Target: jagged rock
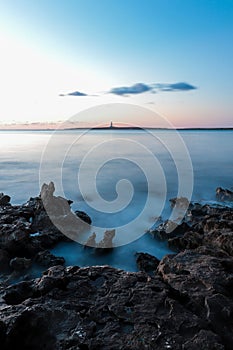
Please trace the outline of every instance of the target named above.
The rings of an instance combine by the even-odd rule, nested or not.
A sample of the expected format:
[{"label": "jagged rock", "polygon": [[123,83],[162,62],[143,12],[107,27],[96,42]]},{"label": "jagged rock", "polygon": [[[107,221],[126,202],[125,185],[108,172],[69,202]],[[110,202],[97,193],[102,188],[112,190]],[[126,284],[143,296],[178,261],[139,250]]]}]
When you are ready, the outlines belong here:
[{"label": "jagged rock", "polygon": [[[76,239],[78,234],[87,228],[87,224],[82,221],[77,219],[77,215],[72,212],[69,205],[71,202],[63,198],[54,196],[54,184],[42,185],[41,195],[34,198],[30,198],[27,202],[22,205],[13,206],[0,206],[0,271],[3,272],[10,268],[18,271],[18,275],[14,278],[19,278],[20,270],[24,270],[23,258],[30,259],[35,263],[35,257],[38,253],[51,248],[60,242],[69,242],[71,238]],[[56,264],[60,264],[64,263],[64,259],[50,256],[47,254],[42,253],[39,260],[37,262],[47,267]],[[46,203],[53,204],[55,207],[53,214],[59,214],[55,219],[55,225],[46,211],[42,198]],[[63,228],[69,231],[67,237],[63,232]],[[82,212],[82,217],[90,218]],[[13,274],[9,281],[14,279]],[[1,198],[6,198],[2,193]],[[42,261],[43,257],[45,260],[44,265]],[[8,265],[11,259],[11,267]]]},{"label": "jagged rock", "polygon": [[145,253],[139,252],[141,253],[136,253],[136,262],[139,269],[141,271],[147,272],[154,271],[156,270],[159,263],[159,260],[155,257],[147,253]]},{"label": "jagged rock", "polygon": [[30,267],[32,263],[31,259],[22,258],[18,257],[14,257],[16,258],[11,259],[9,264],[12,269],[16,271],[22,271],[29,268]]},{"label": "jagged rock", "polygon": [[217,200],[222,201],[233,201],[233,192],[227,189],[224,189],[220,187],[219,186],[216,190],[216,196]]},{"label": "jagged rock", "polygon": [[176,237],[168,239],[168,246],[172,249],[176,249],[174,250],[179,251],[187,249],[194,249],[202,245],[203,239],[203,235],[199,234],[201,233],[191,231],[187,231],[189,232],[184,233],[184,235],[180,237]]},{"label": "jagged rock", "polygon": [[88,239],[84,245],[84,247],[96,247],[96,236],[95,231]]},{"label": "jagged rock", "polygon": [[42,186],[41,190],[40,195],[43,205],[45,208],[49,216],[55,216],[66,215],[70,213],[70,206],[67,200],[61,197],[58,197],[54,196],[55,188],[54,183],[51,181],[48,185],[44,183]]},{"label": "jagged rock", "polygon": [[62,257],[59,257],[55,256],[52,254],[47,250],[45,251],[41,251],[36,255],[35,260],[36,263],[47,268],[53,266],[60,265],[64,265],[65,261],[66,260]]},{"label": "jagged rock", "polygon": [[167,239],[182,235],[189,230],[190,230],[190,226],[185,222],[178,224],[172,221],[168,220],[165,221],[165,222],[160,225],[159,226],[156,230],[151,231],[151,235],[152,233],[157,239],[162,240],[167,240]]},{"label": "jagged rock", "polygon": [[110,250],[113,246],[113,242],[112,242],[115,235],[115,229],[111,230],[107,230],[105,231],[103,239],[97,244],[97,248],[110,248]]}]

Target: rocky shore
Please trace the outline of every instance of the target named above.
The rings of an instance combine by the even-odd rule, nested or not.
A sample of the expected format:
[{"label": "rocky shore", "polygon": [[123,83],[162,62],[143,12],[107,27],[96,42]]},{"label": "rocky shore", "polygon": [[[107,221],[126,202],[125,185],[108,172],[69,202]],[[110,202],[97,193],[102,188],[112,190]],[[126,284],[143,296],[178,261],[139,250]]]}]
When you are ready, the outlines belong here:
[{"label": "rocky shore", "polygon": [[[90,224],[91,220],[86,214],[81,212],[73,213],[70,207],[70,201],[54,196],[52,186],[46,185],[42,196],[32,198],[22,206],[10,206],[10,197],[0,193],[0,271],[2,275],[2,281],[0,285],[0,337],[1,349],[6,350],[22,348],[26,350],[33,349],[61,350],[66,349],[112,350],[149,349],[216,350],[231,349],[233,342],[233,211],[230,207],[202,205],[195,203],[190,204],[183,222],[171,229],[175,223],[167,221],[151,232],[155,239],[166,240],[175,253],[166,256],[160,261],[146,253],[138,253],[136,257],[140,272],[128,272],[107,266],[80,268],[76,266],[65,267],[63,258],[54,256],[48,251],[60,241],[70,241],[52,223],[44,208],[42,198],[46,192],[51,197],[56,209],[56,217],[66,219],[67,225],[78,215],[82,219],[83,225]],[[46,270],[41,277],[32,279],[28,271],[37,265]],[[217,189],[217,198],[231,200],[231,191]],[[171,199],[171,206],[181,206],[187,204],[185,198]],[[104,236],[102,245],[92,249],[103,249],[106,241]],[[11,283],[21,275],[23,281],[16,283]]]}]

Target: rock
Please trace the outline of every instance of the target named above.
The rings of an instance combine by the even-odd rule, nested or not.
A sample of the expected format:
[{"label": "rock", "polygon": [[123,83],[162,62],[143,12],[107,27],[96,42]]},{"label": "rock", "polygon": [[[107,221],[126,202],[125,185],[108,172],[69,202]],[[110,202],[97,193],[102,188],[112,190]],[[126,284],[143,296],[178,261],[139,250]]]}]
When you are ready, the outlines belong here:
[{"label": "rock", "polygon": [[220,187],[219,186],[216,190],[216,196],[217,200],[222,201],[233,201],[233,192],[227,189],[224,189]]},{"label": "rock", "polygon": [[15,256],[27,253],[27,246],[30,240],[29,235],[27,231],[27,229],[24,224],[18,222],[18,223],[12,225],[10,224],[5,224],[0,230],[0,248],[7,250],[11,255]]},{"label": "rock", "polygon": [[156,230],[151,231],[151,232],[157,239],[162,240],[166,240],[177,236],[181,236],[186,232],[190,230],[190,226],[185,222],[178,224],[172,221],[168,220],[165,221],[165,222],[160,225],[159,226]]},{"label": "rock", "polygon": [[0,249],[0,272],[5,272],[9,270],[10,255],[9,254],[6,250],[2,249]]},{"label": "rock", "polygon": [[210,248],[202,247],[194,250],[186,250],[176,255],[166,255],[161,261],[158,267],[158,271],[161,275],[164,281],[169,284],[172,288],[178,292],[180,296],[187,299],[188,305],[197,311],[202,308],[204,309],[204,301],[206,297],[218,293],[229,297],[231,292],[230,291],[233,285],[233,258],[228,255],[223,251]]},{"label": "rock", "polygon": [[[15,279],[19,280],[21,274],[23,278],[24,271],[27,267],[27,259],[31,259],[34,263],[36,258],[38,263],[46,267],[56,264],[64,264],[64,259],[43,252],[52,248],[59,242],[68,242],[72,239],[77,239],[77,236],[91,226],[76,217],[78,216],[72,212],[70,208],[71,201],[67,200],[63,198],[54,196],[54,192],[55,188],[53,182],[48,185],[43,185],[40,196],[34,198],[30,198],[27,202],[22,205],[0,205],[0,271],[4,273],[11,269],[15,270],[7,280],[9,284]],[[42,199],[47,203],[54,205],[54,212],[55,218],[49,216],[45,209]],[[1,203],[7,204],[9,198],[3,194],[0,194]],[[79,213],[85,221],[92,220],[83,211]],[[62,232],[67,230],[68,236]],[[51,219],[55,219],[54,223]],[[40,257],[39,252],[42,252]],[[11,260],[11,267],[9,264]]]},{"label": "rock", "polygon": [[189,232],[184,233],[184,235],[180,237],[176,237],[168,239],[168,244],[169,248],[174,249],[177,251],[181,251],[187,249],[194,249],[202,245],[203,239],[203,235],[199,234],[201,233],[191,231],[187,231]]},{"label": "rock", "polygon": [[201,330],[190,340],[184,343],[183,347],[182,345],[182,350],[224,350],[225,348],[221,342],[221,338],[211,331],[207,330]]},{"label": "rock", "polygon": [[88,239],[84,245],[84,247],[96,247],[96,236],[95,231]]},{"label": "rock", "polygon": [[16,258],[11,259],[9,264],[12,269],[16,271],[22,271],[31,267],[31,263],[32,263],[31,259],[22,258],[18,257],[14,257]]},{"label": "rock", "polygon": [[86,223],[91,224],[92,222],[91,218],[84,212],[82,211],[76,210],[75,213],[80,219]]},{"label": "rock", "polygon": [[46,226],[50,225],[51,228],[55,226],[58,230],[71,239],[77,241],[80,234],[90,229],[90,225],[86,222],[90,222],[91,220],[87,214],[80,212],[81,219],[80,221],[79,216],[72,212],[69,203],[65,198],[54,196],[55,187],[53,181],[48,184],[43,184],[41,191],[40,196],[45,212],[43,211],[40,212],[40,221],[42,225]]},{"label": "rock", "polygon": [[[6,289],[1,310],[0,330],[2,329],[3,340],[1,344],[1,350],[7,350],[16,348],[41,349],[42,345],[46,349],[92,349],[111,350],[126,349],[132,350],[139,349],[149,349],[153,350],[170,349],[205,349],[230,350],[232,337],[230,331],[233,325],[229,322],[230,312],[230,296],[222,298],[218,297],[211,299],[213,289],[209,286],[204,296],[209,300],[200,305],[199,309],[192,310],[190,300],[183,298],[169,283],[165,282],[156,274],[150,276],[146,273],[142,272],[133,273],[115,269],[108,266],[100,266],[84,268],[55,266],[51,268],[40,278],[17,284]],[[216,324],[220,324],[213,313],[215,304],[223,303],[227,311],[216,309],[216,313],[221,312],[222,331]],[[182,284],[188,275],[184,274],[178,283]],[[188,296],[192,299],[192,293],[186,285]],[[196,295],[198,288],[202,293],[202,287],[196,284]],[[227,336],[222,335],[223,329]]]},{"label": "rock", "polygon": [[159,260],[155,257],[147,253],[136,253],[136,261],[138,268],[140,271],[149,272],[154,271],[156,270],[159,263]]},{"label": "rock", "polygon": [[42,186],[40,194],[41,199],[44,207],[45,207],[46,211],[50,217],[64,215],[66,215],[70,213],[70,206],[67,200],[61,197],[58,197],[54,196],[55,188],[54,183],[50,182],[48,185],[44,183]]},{"label": "rock", "polygon": [[11,200],[10,196],[6,195],[3,194],[5,193],[0,193],[0,206],[6,206],[10,205],[10,200]]},{"label": "rock", "polygon": [[32,283],[28,281],[23,281],[21,282],[20,282],[11,286],[7,287],[4,293],[3,298],[8,305],[15,305],[19,304],[30,297],[34,296],[33,295],[33,292]]},{"label": "rock", "polygon": [[41,251],[36,255],[35,260],[36,263],[47,268],[53,266],[60,265],[64,265],[65,261],[66,260],[62,257],[57,257],[52,254],[47,250],[45,251]]},{"label": "rock", "polygon": [[115,235],[115,229],[111,230],[107,230],[105,231],[103,239],[98,243],[97,248],[110,248],[110,250],[113,246],[113,243],[112,242]]},{"label": "rock", "polygon": [[190,202],[186,197],[178,197],[176,198],[172,198],[169,200],[172,208],[176,207],[180,209],[186,209],[184,210],[188,209]]}]

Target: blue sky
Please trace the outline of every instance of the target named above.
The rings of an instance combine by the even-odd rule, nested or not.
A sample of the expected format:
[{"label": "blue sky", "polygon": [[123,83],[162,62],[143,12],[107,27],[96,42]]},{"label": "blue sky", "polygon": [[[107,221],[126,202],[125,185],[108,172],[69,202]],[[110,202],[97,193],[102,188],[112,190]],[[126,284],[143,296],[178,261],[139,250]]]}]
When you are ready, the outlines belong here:
[{"label": "blue sky", "polygon": [[[0,59],[0,91],[3,101],[0,108],[0,119],[4,122],[20,121],[25,122],[64,120],[76,113],[92,106],[107,103],[132,103],[152,109],[165,116],[176,126],[233,126],[233,44],[233,0],[227,0],[103,0],[42,1],[10,0],[0,1],[0,37],[3,55]],[[173,89],[174,84],[186,83],[192,89]],[[98,123],[102,121],[89,119],[86,123]],[[113,90],[125,88],[123,95],[115,92],[124,90]],[[152,124],[151,120],[144,119],[143,123]]]}]

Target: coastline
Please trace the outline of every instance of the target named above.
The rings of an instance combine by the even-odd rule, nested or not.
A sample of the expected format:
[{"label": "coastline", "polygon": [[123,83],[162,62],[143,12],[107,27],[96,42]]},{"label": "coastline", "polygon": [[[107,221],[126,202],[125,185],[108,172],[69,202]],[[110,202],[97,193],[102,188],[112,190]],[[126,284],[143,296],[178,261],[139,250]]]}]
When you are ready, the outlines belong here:
[{"label": "coastline", "polygon": [[[140,272],[129,272],[106,266],[74,267],[64,267],[64,258],[51,255],[49,251],[57,242],[69,239],[54,228],[41,205],[40,197],[32,198],[23,206],[10,206],[10,197],[4,194],[1,198],[1,267],[10,263],[11,272],[24,274],[25,278],[20,283],[2,282],[0,286],[1,301],[0,332],[3,350],[13,349],[20,345],[30,349],[41,349],[41,341],[47,349],[169,349],[230,349],[233,339],[232,325],[233,303],[232,293],[233,279],[233,209],[228,207],[204,205],[190,203],[184,222],[169,234],[167,228],[170,222],[165,222],[151,233],[157,239],[165,239],[176,252],[165,256],[161,261],[147,254],[139,253],[136,258]],[[27,274],[29,260],[41,265],[45,271],[41,277],[31,279]],[[217,189],[216,195],[219,200],[231,200],[231,191]],[[185,199],[171,199],[171,205],[184,206]],[[66,209],[69,216],[68,203]],[[52,197],[56,202],[58,197]]]},{"label": "coastline", "polygon": [[185,128],[187,127],[179,128],[175,128],[145,127],[130,127],[132,126],[127,127],[119,126],[120,127],[115,126],[109,127],[70,127],[60,128],[59,126],[55,127],[33,128],[18,127],[14,127],[10,128],[10,127],[5,128],[0,126],[0,132],[3,131],[73,131],[78,130],[76,131],[83,130],[104,130],[108,131],[129,130],[148,130],[175,131],[173,130],[180,131],[232,131],[233,127],[195,127]]}]

